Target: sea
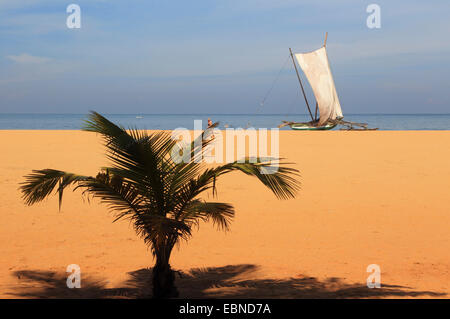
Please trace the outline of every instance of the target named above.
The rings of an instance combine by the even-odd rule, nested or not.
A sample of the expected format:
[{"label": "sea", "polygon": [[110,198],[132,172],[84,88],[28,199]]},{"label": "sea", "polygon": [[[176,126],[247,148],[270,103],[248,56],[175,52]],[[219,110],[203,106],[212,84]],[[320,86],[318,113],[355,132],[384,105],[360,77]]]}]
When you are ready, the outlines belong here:
[{"label": "sea", "polygon": [[[170,130],[181,128],[193,130],[195,120],[201,120],[202,127],[206,129],[208,117],[214,122],[219,122],[219,128],[276,128],[283,120],[299,122],[309,121],[309,115],[305,114],[102,114],[110,120],[126,128],[132,128],[154,130]],[[450,130],[450,114],[346,114],[344,119],[348,121],[367,123],[369,128],[377,128],[381,130]],[[87,114],[0,114],[0,130],[78,130],[82,128],[84,122],[87,118]],[[286,126],[283,130],[290,130]]]}]

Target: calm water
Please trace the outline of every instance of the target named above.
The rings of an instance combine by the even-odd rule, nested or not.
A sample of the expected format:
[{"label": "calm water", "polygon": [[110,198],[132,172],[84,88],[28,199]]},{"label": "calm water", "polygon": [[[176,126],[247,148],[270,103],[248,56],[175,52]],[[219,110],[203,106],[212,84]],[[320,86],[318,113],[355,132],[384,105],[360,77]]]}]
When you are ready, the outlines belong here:
[{"label": "calm water", "polygon": [[[294,121],[308,121],[308,115],[296,115],[292,114],[286,115],[279,114],[265,115],[260,114],[218,115],[208,115],[204,114],[194,115],[163,115],[129,114],[105,114],[107,118],[126,127],[136,127],[140,129],[164,129],[168,130],[178,128],[193,129],[194,120],[203,120],[203,127],[206,127],[207,118],[210,117],[214,121],[220,121],[220,129],[226,126],[235,128],[240,127],[270,128],[275,127],[283,120]],[[435,114],[392,115],[381,114],[377,115],[371,114],[351,114],[345,116],[345,120],[368,123],[370,127],[377,127],[381,130],[450,130],[450,114],[439,115]],[[81,128],[86,117],[86,114],[0,114],[0,130],[77,130]]]}]

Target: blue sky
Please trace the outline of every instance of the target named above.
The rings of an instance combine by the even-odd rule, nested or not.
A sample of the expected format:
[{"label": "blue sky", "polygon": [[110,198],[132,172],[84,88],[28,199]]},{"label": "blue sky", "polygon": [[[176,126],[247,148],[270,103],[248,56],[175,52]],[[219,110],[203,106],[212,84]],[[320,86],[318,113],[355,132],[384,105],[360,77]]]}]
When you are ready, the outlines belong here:
[{"label": "blue sky", "polygon": [[[327,47],[330,62],[344,113],[450,113],[450,45],[448,41],[450,2],[446,0],[423,1],[297,0],[192,0],[188,1],[116,0],[0,0],[0,113],[84,113],[91,110],[107,113],[305,113],[305,106],[300,94],[292,63],[288,63],[262,108],[260,104],[287,58],[289,46],[296,52],[310,51],[323,45],[325,31],[329,32]],[[73,2],[81,7],[81,29],[68,29],[66,25],[66,7]],[[366,6],[376,2],[381,8],[381,29],[368,29]],[[313,101],[312,93],[308,88],[308,97]]]}]

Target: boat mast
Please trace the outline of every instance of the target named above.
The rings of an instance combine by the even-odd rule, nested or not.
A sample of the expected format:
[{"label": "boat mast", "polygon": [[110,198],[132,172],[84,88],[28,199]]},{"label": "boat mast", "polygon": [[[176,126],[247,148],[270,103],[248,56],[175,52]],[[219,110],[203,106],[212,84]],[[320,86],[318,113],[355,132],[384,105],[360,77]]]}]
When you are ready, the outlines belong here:
[{"label": "boat mast", "polygon": [[305,93],[304,88],[301,81],[299,74],[294,58],[291,48],[289,48],[290,54],[294,65],[298,80],[299,80],[300,85],[305,101],[310,115],[312,120],[314,121],[314,120],[309,104]]},{"label": "boat mast", "polygon": [[314,118],[316,122],[317,120],[317,115],[318,107],[318,103],[316,100],[315,113]]}]

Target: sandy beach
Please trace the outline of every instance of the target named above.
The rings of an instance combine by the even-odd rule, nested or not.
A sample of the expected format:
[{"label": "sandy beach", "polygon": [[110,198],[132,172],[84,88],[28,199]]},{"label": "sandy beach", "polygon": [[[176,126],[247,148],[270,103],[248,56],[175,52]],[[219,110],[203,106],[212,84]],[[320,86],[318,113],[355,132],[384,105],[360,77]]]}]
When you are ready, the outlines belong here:
[{"label": "sandy beach", "polygon": [[[302,190],[294,200],[280,201],[257,181],[242,174],[234,173],[220,180],[218,186],[218,200],[234,204],[237,215],[229,233],[218,232],[211,225],[202,224],[189,242],[181,244],[173,254],[172,267],[181,272],[177,282],[182,297],[298,298],[448,298],[450,294],[450,131],[387,131],[353,132],[344,131],[310,132],[280,131],[280,156],[294,163],[301,173]],[[149,250],[126,221],[112,223],[112,214],[96,201],[84,202],[79,192],[66,192],[60,213],[56,196],[29,208],[23,203],[18,187],[24,176],[34,169],[53,168],[95,176],[99,167],[107,164],[100,138],[92,133],[77,131],[0,131],[1,162],[0,169],[0,298],[60,297],[140,297],[149,293],[148,282],[153,261]],[[80,265],[82,274],[82,289],[66,288],[66,267],[71,264]],[[381,267],[381,288],[368,289],[366,267],[375,263]]]}]

